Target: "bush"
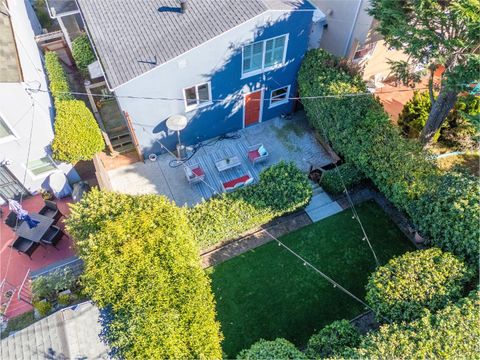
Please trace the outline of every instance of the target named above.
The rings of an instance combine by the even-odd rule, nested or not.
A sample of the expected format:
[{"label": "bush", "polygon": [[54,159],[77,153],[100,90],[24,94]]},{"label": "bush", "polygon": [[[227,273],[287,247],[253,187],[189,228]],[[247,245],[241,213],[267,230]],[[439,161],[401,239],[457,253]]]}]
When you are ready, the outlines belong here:
[{"label": "bush", "polygon": [[53,156],[56,160],[68,162],[74,164],[81,160],[91,160],[95,154],[103,150],[105,146],[103,138],[99,127],[92,114],[83,101],[77,100],[62,100],[56,102],[55,134],[54,139],[52,144]]},{"label": "bush", "polygon": [[361,171],[356,168],[353,164],[349,163],[345,163],[338,166],[338,170],[334,169],[328,170],[323,173],[320,184],[325,191],[332,194],[341,194],[344,190],[344,184],[347,189],[350,189],[361,181],[365,178]]},{"label": "bush", "polygon": [[[375,184],[396,207],[408,213],[416,226],[424,231],[423,235],[430,237],[435,244],[456,243],[449,250],[460,256],[464,257],[472,264],[478,264],[479,249],[465,245],[478,241],[478,229],[479,213],[473,209],[466,210],[477,220],[472,222],[469,217],[454,220],[450,218],[460,204],[464,210],[473,203],[479,203],[479,194],[470,192],[475,185],[469,177],[464,180],[467,186],[450,190],[449,205],[440,200],[441,192],[433,201],[441,202],[430,206],[446,210],[442,215],[439,211],[434,219],[429,212],[422,211],[425,207],[419,206],[431,187],[438,182],[442,183],[444,174],[438,170],[432,156],[423,150],[417,141],[405,139],[393,125],[379,102],[371,96],[347,96],[303,100],[308,119],[317,130],[328,138],[335,150],[344,156],[347,162],[351,162],[375,183]],[[361,77],[344,70],[345,65],[335,57],[322,50],[316,49],[308,52],[304,59],[298,78],[300,95],[304,97],[324,95],[340,95],[348,93],[366,93],[366,87]],[[455,221],[455,238],[451,238],[447,231],[438,232],[434,230]]]},{"label": "bush", "polygon": [[67,77],[56,53],[48,51],[45,55],[45,65],[47,73],[49,80],[49,87],[52,94],[55,100],[69,100],[73,98],[70,94],[70,88],[68,82]]},{"label": "bush", "polygon": [[457,304],[452,304],[435,314],[427,313],[424,317],[408,324],[390,324],[382,326],[379,331],[372,332],[363,338],[359,347],[345,352],[343,357],[358,359],[478,359],[479,350],[478,343],[480,336],[480,314],[478,310],[480,306],[478,293],[472,295],[468,298],[462,300]]},{"label": "bush", "polygon": [[312,189],[306,176],[292,163],[281,162],[264,170],[260,175],[260,180],[257,184],[240,189],[232,193],[222,195],[200,204],[188,210],[188,217],[197,241],[202,248],[239,236],[244,232],[269,221],[276,217],[296,210],[308,204],[312,195]]},{"label": "bush", "polygon": [[288,359],[293,359],[298,360],[308,358],[290,342],[282,338],[278,338],[273,341],[269,341],[262,339],[255,343],[248,349],[243,350],[237,355],[237,359],[242,360],[257,360]]},{"label": "bush", "polygon": [[52,306],[50,302],[46,301],[40,301],[38,302],[34,302],[33,306],[38,312],[41,317],[43,317],[49,314],[52,309]]},{"label": "bush", "polygon": [[455,302],[461,297],[467,281],[472,275],[462,263],[449,253],[443,253],[439,248],[433,248],[426,250],[414,251],[392,259],[384,266],[378,268],[370,277],[367,287],[366,301],[375,311],[379,320],[387,319],[393,321],[410,321],[424,315],[426,309],[433,311],[443,308],[450,302]]},{"label": "bush", "polygon": [[57,296],[58,292],[69,289],[70,290],[76,285],[77,279],[70,268],[66,267],[64,268],[56,269],[56,270],[46,275],[35,278],[31,283],[32,293],[35,301],[43,299],[54,300]]},{"label": "bush", "polygon": [[62,294],[57,297],[57,301],[59,305],[64,306],[69,305],[71,298],[69,294]]},{"label": "bush", "polygon": [[198,251],[183,208],[179,208],[164,197],[155,195],[131,196],[92,190],[78,203],[72,206],[71,216],[67,220],[68,230],[75,240],[85,267],[82,283],[86,292],[99,307],[107,312],[103,330],[104,337],[115,357],[127,359],[148,359],[193,358],[216,359],[221,357],[219,324],[215,319],[215,306],[208,277],[201,268]]},{"label": "bush", "polygon": [[[421,92],[415,91],[412,99],[407,102],[399,115],[398,124],[401,127],[404,134],[411,138],[418,139],[422,130],[424,127],[428,119],[431,107],[430,97],[428,92]],[[440,135],[440,130],[433,136],[433,142],[437,141]]]},{"label": "bush", "polygon": [[76,38],[72,43],[72,55],[78,68],[84,77],[88,77],[88,65],[94,62],[96,58],[94,53],[89,39],[86,33]]},{"label": "bush", "polygon": [[349,321],[345,320],[339,320],[341,321],[336,321],[325,327],[309,339],[306,351],[306,354],[309,359],[319,359],[336,357],[341,355],[347,347],[356,347],[360,341],[360,334],[356,328],[351,325]]}]

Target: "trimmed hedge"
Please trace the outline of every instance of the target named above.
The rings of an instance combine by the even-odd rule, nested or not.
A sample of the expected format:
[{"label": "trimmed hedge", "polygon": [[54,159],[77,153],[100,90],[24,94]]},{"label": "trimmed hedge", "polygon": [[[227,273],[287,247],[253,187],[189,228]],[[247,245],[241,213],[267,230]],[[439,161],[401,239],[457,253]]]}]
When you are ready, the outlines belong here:
[{"label": "trimmed hedge", "polygon": [[238,237],[244,232],[269,221],[276,217],[292,212],[308,204],[312,195],[312,190],[307,177],[292,163],[282,161],[264,170],[260,175],[260,181],[254,185],[239,189],[234,192],[222,195],[200,204],[188,210],[188,217],[198,243],[203,248],[216,244],[222,241]]},{"label": "trimmed hedge", "polygon": [[371,332],[362,339],[360,346],[356,349],[350,349],[343,354],[343,358],[362,359],[479,359],[479,345],[478,340],[480,336],[480,314],[478,310],[480,307],[479,294],[474,292],[468,298],[462,299],[459,303],[450,305],[434,314],[428,313],[423,317],[410,323],[398,323],[383,325],[379,331]]},{"label": "trimmed hedge", "polygon": [[163,196],[150,195],[134,196],[103,192],[93,189],[78,203],[71,206],[72,211],[67,221],[67,229],[76,241],[80,256],[84,260],[85,268],[82,280],[85,291],[102,310],[103,331],[102,335],[109,345],[112,357],[126,359],[220,359],[222,354],[220,344],[222,338],[219,324],[215,319],[215,306],[208,276],[201,268],[198,251],[183,208],[179,208]]},{"label": "trimmed hedge", "polygon": [[88,65],[94,62],[96,58],[94,53],[89,39],[86,33],[76,38],[72,43],[72,55],[78,68],[84,77],[88,77]]},{"label": "trimmed hedge", "polygon": [[450,302],[454,302],[462,297],[467,281],[472,275],[464,264],[449,253],[443,253],[439,248],[433,248],[426,250],[414,251],[392,259],[384,266],[378,268],[370,277],[367,287],[366,301],[374,309],[379,320],[386,318],[393,321],[409,321],[423,316],[426,310],[435,311],[444,307]]},{"label": "trimmed hedge", "polygon": [[331,358],[339,356],[344,352],[347,347],[355,347],[359,345],[360,341],[360,334],[356,328],[347,320],[338,320],[340,321],[335,321],[325,327],[309,339],[306,351],[306,354],[309,359],[318,359]]},{"label": "trimmed hedge", "polygon": [[[436,197],[428,190],[438,182],[442,183],[444,174],[438,170],[431,155],[424,151],[418,141],[405,139],[391,123],[381,104],[373,97],[368,95],[320,98],[316,99],[304,99],[303,103],[310,123],[331,141],[333,148],[366,174],[395,206],[408,213],[417,227],[435,244],[442,247],[446,244],[451,244],[447,249],[464,258],[472,264],[478,264],[479,252],[478,246],[473,246],[480,236],[480,214],[477,207],[472,208],[471,204],[478,203],[480,199],[478,193],[474,194],[470,191],[475,185],[470,178],[464,178],[465,187],[451,190],[448,204],[442,200],[443,194],[438,192]],[[366,86],[360,75],[350,71],[346,63],[321,49],[309,50],[305,57],[298,78],[301,97],[358,93],[367,93]],[[429,212],[423,212],[425,208],[421,204],[426,195],[432,201]],[[436,232],[438,226],[443,229],[448,226],[455,228],[455,235],[448,231]],[[459,218],[450,217],[452,213],[468,214]],[[429,215],[436,213],[434,219]]]},{"label": "trimmed hedge", "polygon": [[70,90],[67,77],[56,53],[49,51],[45,53],[45,65],[47,73],[49,80],[49,87],[52,94],[55,100],[69,100],[74,98],[70,94]]},{"label": "trimmed hedge", "polygon": [[[338,171],[337,173],[337,169],[333,169],[325,171],[322,176],[320,184],[323,189],[327,192],[335,195],[344,192],[344,184],[347,189],[350,189],[361,181],[365,179],[365,177],[360,170],[350,163],[345,163],[338,166]],[[341,174],[339,176],[338,172]]]},{"label": "trimmed hedge", "polygon": [[91,160],[95,154],[103,150],[105,146],[102,134],[98,125],[92,114],[83,101],[79,100],[61,100],[56,102],[55,132],[54,139],[52,144],[53,156],[56,160],[68,162],[74,164],[81,160]]},{"label": "trimmed hedge", "polygon": [[287,359],[296,360],[305,360],[308,358],[302,352],[295,347],[295,345],[283,338],[278,338],[273,341],[269,341],[262,339],[255,343],[248,349],[242,350],[237,356],[237,360],[271,360],[276,359],[289,360]]}]

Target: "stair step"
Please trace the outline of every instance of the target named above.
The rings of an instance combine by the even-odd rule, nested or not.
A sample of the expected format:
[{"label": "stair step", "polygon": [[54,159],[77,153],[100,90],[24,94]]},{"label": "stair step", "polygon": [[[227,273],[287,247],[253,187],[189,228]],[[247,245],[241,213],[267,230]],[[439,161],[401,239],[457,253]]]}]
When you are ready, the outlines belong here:
[{"label": "stair step", "polygon": [[324,205],[332,202],[331,198],[324,192],[322,192],[314,195],[305,210],[308,212],[323,206]]},{"label": "stair step", "polygon": [[307,211],[307,213],[313,222],[316,222],[323,219],[340,212],[343,210],[337,202],[331,202],[329,203],[324,205],[311,211]]}]

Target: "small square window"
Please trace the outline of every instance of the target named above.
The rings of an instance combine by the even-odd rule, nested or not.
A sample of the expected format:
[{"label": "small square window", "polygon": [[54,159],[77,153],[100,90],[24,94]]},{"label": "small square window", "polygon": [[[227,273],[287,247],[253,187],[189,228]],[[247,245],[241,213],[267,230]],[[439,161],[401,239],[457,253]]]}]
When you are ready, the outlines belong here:
[{"label": "small square window", "polygon": [[31,161],[28,162],[28,168],[32,173],[33,175],[37,176],[42,174],[48,172],[55,170],[56,168],[53,162],[50,158],[50,157],[47,156],[40,159]]},{"label": "small square window", "polygon": [[209,104],[211,102],[211,98],[210,83],[204,83],[188,88],[184,89],[184,95],[186,110],[189,111],[194,109],[200,106]]},{"label": "small square window", "polygon": [[286,86],[272,91],[271,93],[270,102],[270,107],[286,103],[290,100],[288,98],[289,96],[290,86]]}]

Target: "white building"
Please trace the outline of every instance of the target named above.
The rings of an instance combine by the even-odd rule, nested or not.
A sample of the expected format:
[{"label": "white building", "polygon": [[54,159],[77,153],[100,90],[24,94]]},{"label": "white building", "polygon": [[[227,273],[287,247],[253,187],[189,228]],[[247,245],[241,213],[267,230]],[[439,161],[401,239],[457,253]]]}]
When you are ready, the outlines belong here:
[{"label": "white building", "polygon": [[29,2],[22,0],[8,0],[0,3],[0,203],[9,198],[38,191],[46,182],[47,177],[54,172],[64,172],[73,181],[77,180],[78,176],[71,165],[54,163],[50,155],[50,144],[53,138],[53,105],[49,94],[45,92],[31,92],[26,88],[36,88],[47,89],[47,81],[44,69],[42,56],[34,37],[41,32],[40,25]]}]

